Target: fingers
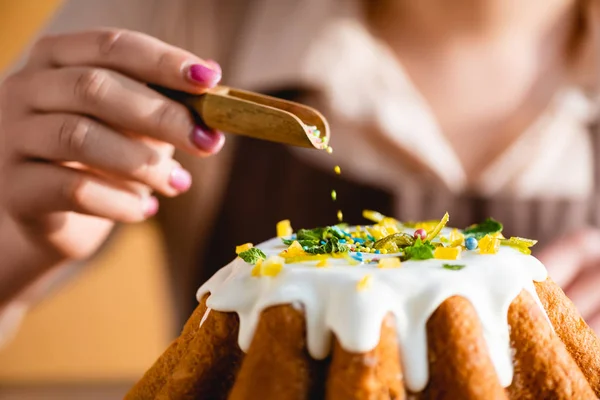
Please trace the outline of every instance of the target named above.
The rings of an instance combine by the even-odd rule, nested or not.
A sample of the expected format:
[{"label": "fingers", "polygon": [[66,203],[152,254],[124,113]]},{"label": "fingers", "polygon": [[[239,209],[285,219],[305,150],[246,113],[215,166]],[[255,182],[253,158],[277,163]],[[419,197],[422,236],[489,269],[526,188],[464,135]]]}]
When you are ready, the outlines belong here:
[{"label": "fingers", "polygon": [[41,159],[56,162],[74,161],[96,170],[103,171],[116,176],[141,183],[167,196],[174,196],[188,190],[192,183],[190,174],[171,158],[172,151],[162,151],[156,146],[123,135],[94,120],[82,116],[55,113],[57,114],[37,114],[23,122],[15,135],[15,149],[18,154],[26,158]]},{"label": "fingers", "polygon": [[218,151],[223,141],[221,134],[208,131],[200,126],[196,126],[193,117],[186,107],[119,73],[103,69],[74,67],[48,70],[34,74],[28,79],[22,78],[21,85],[22,93],[36,93],[36,96],[24,96],[26,106],[35,111],[42,112],[64,112],[90,115],[121,131],[136,132],[171,144],[194,155],[207,155]]},{"label": "fingers", "polygon": [[87,66],[98,67],[115,70],[142,82],[151,83],[191,93],[200,93],[217,84],[221,78],[221,68],[213,62],[207,62],[188,52],[141,33],[124,30],[110,29],[103,29],[79,33],[50,36],[41,39],[33,48],[29,62],[32,66],[53,67]]},{"label": "fingers", "polygon": [[96,177],[84,171],[67,168],[52,164],[29,162],[14,170],[12,176],[9,177],[11,190],[7,195],[7,205],[16,217],[23,220],[36,220],[40,215],[64,211],[72,211],[82,214],[95,216],[121,222],[138,222],[156,213],[159,204],[154,197],[141,197],[121,186]]}]

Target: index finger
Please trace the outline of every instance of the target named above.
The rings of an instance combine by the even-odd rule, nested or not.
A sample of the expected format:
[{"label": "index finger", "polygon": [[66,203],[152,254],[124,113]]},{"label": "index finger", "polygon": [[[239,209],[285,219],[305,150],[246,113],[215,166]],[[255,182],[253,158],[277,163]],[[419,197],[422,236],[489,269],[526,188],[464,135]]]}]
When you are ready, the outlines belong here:
[{"label": "index finger", "polygon": [[140,81],[154,84],[194,94],[199,94],[216,85],[221,80],[221,68],[213,61],[204,60],[189,52],[161,41],[153,37],[138,32],[116,29],[103,29],[78,33],[64,34],[44,37],[37,42],[30,55],[29,66],[61,67],[80,66],[100,67],[114,70]]}]

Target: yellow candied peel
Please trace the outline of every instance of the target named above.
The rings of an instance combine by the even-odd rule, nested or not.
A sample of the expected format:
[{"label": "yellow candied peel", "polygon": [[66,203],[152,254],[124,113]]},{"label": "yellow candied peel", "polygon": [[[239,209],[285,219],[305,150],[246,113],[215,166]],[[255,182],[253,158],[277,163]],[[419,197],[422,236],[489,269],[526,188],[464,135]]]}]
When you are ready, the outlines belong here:
[{"label": "yellow candied peel", "polygon": [[453,229],[450,234],[448,238],[449,243],[451,247],[461,246],[464,245],[464,238],[465,240],[464,234],[457,229]]},{"label": "yellow candied peel", "polygon": [[478,243],[480,254],[495,254],[498,252],[500,244],[500,238],[488,234],[481,238]]},{"label": "yellow candied peel", "polygon": [[375,240],[379,240],[384,238],[395,232],[389,232],[387,228],[384,226],[378,225],[374,225],[366,228],[368,232],[372,235]]},{"label": "yellow candied peel", "polygon": [[248,250],[253,247],[253,244],[251,243],[247,243],[240,245],[236,246],[236,254],[238,255],[243,252]]},{"label": "yellow candied peel", "polygon": [[462,248],[463,247],[457,246],[455,247],[437,247],[434,251],[434,259],[454,260],[458,260],[461,256]]},{"label": "yellow candied peel", "polygon": [[385,218],[385,216],[378,212],[373,210],[363,210],[362,214],[364,218],[373,222],[377,223],[381,221]]},{"label": "yellow candied peel", "polygon": [[320,261],[316,264],[316,267],[321,268],[328,267],[329,265],[328,259],[324,259]]},{"label": "yellow candied peel", "polygon": [[439,222],[432,230],[428,232],[426,240],[430,240],[430,241],[436,237],[446,225],[448,223],[449,219],[449,214],[447,211]]},{"label": "yellow candied peel", "polygon": [[400,268],[401,266],[401,260],[397,257],[390,257],[388,258],[383,258],[379,260],[378,264],[378,268]]},{"label": "yellow candied peel", "polygon": [[251,272],[251,276],[256,277],[261,276],[261,269],[263,261],[264,260],[260,259],[258,261],[252,269]]},{"label": "yellow candied peel", "polygon": [[266,276],[275,277],[280,273],[283,268],[284,260],[282,257],[276,256],[272,256],[264,260],[260,260],[254,267],[251,272],[251,275],[256,277],[259,276]]},{"label": "yellow candied peel", "polygon": [[508,239],[501,239],[499,244],[512,247],[516,249],[522,253],[528,255],[532,253],[530,247],[534,246],[538,241],[530,239],[518,237],[511,237]]},{"label": "yellow candied peel", "polygon": [[291,245],[285,250],[278,255],[286,259],[295,257],[306,256],[307,254],[302,247],[298,241],[293,241]]},{"label": "yellow candied peel", "polygon": [[362,291],[367,289],[371,287],[372,283],[372,276],[369,274],[367,274],[357,282],[356,287],[357,291]]},{"label": "yellow candied peel", "polygon": [[309,254],[302,256],[298,256],[285,258],[285,263],[288,264],[304,262],[317,261],[325,260],[331,257],[330,256],[329,254],[320,254],[316,255]]},{"label": "yellow candied peel", "polygon": [[291,226],[291,223],[289,219],[284,219],[286,220],[279,221],[276,226],[277,236],[278,237],[284,237],[289,236],[293,234],[293,230]]}]

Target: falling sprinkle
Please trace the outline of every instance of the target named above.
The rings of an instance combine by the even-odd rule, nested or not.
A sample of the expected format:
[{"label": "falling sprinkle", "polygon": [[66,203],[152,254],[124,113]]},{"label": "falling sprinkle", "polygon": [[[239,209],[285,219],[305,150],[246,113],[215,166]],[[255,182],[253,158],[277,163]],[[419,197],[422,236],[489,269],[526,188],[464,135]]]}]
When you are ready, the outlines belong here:
[{"label": "falling sprinkle", "polygon": [[343,214],[341,210],[338,210],[337,215],[338,220],[341,222],[343,221]]},{"label": "falling sprinkle", "polygon": [[334,168],[334,172],[338,175],[342,174],[341,173],[341,170],[339,166],[337,164]]},{"label": "falling sprinkle", "polygon": [[331,193],[331,197],[333,201],[336,201],[337,199],[337,194],[335,190],[332,190]]},{"label": "falling sprinkle", "polygon": [[326,149],[327,153],[332,154],[333,152],[333,148],[330,146],[329,145]]},{"label": "falling sprinkle", "polygon": [[362,291],[367,289],[371,287],[372,281],[372,276],[369,274],[367,274],[357,282],[356,287],[358,291]]}]

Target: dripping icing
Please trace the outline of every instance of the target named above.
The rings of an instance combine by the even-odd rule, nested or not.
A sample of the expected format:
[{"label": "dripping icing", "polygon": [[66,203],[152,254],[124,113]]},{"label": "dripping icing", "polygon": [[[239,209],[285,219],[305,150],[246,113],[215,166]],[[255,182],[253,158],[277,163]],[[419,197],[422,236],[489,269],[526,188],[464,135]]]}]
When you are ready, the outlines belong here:
[{"label": "dripping icing", "polygon": [[[381,325],[387,313],[393,313],[407,388],[416,393],[426,386],[428,379],[426,324],[430,316],[444,300],[455,295],[463,296],[470,301],[478,314],[491,357],[501,384],[506,387],[511,384],[513,371],[507,316],[509,306],[523,289],[528,291],[541,306],[533,282],[546,280],[546,268],[536,259],[509,247],[502,246],[496,255],[482,255],[475,251],[464,252],[460,263],[466,266],[458,271],[447,270],[441,266],[448,261],[435,259],[403,262],[401,268],[381,269],[374,265],[351,265],[345,259],[330,259],[328,268],[315,268],[316,262],[287,264],[276,277],[251,277],[252,266],[238,258],[220,270],[197,291],[198,299],[210,291],[206,307],[223,312],[237,312],[240,321],[239,346],[244,351],[248,350],[262,310],[270,306],[285,304],[302,305],[306,317],[308,350],[312,357],[323,360],[329,354],[332,334],[336,336],[342,347],[351,352],[365,352],[374,349],[379,341]],[[268,256],[276,255],[286,248],[278,237],[257,246]],[[357,291],[355,284],[367,274],[372,276],[369,289]]]}]

